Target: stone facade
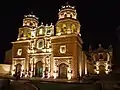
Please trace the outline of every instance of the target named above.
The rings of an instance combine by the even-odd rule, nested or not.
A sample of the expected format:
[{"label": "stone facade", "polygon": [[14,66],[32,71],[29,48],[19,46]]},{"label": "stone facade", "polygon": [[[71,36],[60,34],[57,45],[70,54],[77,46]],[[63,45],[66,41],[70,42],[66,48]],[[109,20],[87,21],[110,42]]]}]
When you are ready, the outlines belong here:
[{"label": "stone facade", "polygon": [[77,13],[74,7],[67,4],[60,9],[58,15],[58,20],[55,26],[51,24],[51,25],[46,24],[44,26],[42,22],[40,26],[39,25],[38,18],[34,15],[33,14],[27,15],[24,16],[23,23],[22,27],[19,28],[19,32],[18,37],[16,41],[12,42],[13,45],[12,50],[12,67],[11,71],[12,75],[16,75],[19,72],[21,77],[33,77],[48,78],[58,79],[56,78],[62,79],[66,79],[70,80],[75,79],[79,79],[90,72],[92,73],[93,68],[92,67],[92,62],[87,59],[86,53],[82,50],[82,46],[83,42],[81,38],[80,29],[80,23],[77,19]]}]

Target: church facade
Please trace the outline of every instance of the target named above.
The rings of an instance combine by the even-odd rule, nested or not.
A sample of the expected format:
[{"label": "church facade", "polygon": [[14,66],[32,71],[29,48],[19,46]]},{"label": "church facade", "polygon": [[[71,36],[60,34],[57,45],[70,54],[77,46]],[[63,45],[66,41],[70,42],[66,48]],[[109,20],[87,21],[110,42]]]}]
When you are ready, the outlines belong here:
[{"label": "church facade", "polygon": [[[58,20],[55,26],[51,24],[51,25],[46,24],[44,26],[42,22],[40,26],[37,25],[39,24],[38,19],[35,15],[25,15],[23,21],[23,26],[19,28],[19,32],[18,36],[17,41],[13,42],[12,53],[12,75],[17,74],[15,73],[20,72],[22,77],[23,73],[24,74],[26,78],[28,76],[32,77],[37,76],[43,78],[54,78],[54,79],[58,78],[62,78],[70,80],[71,79],[77,79],[83,75],[84,75],[88,72],[87,71],[85,63],[87,59],[85,54],[82,50],[82,44],[83,42],[81,38],[80,31],[80,23],[77,19],[77,13],[74,7],[69,5],[67,5],[62,7],[58,14]],[[56,33],[54,32],[56,29]]]},{"label": "church facade", "polygon": [[[12,42],[13,45],[12,50],[12,65],[11,74],[14,75],[20,72],[20,76],[29,77],[33,77],[48,78],[58,79],[56,78],[72,80],[73,79],[78,79],[83,76],[88,74],[90,68],[89,68],[87,56],[83,50],[82,52],[82,46],[83,42],[81,38],[80,29],[80,23],[77,18],[77,13],[74,7],[67,4],[67,5],[61,7],[58,14],[58,20],[55,26],[51,22],[51,25],[40,23],[42,24],[38,26],[39,22],[38,18],[34,15],[33,14],[25,15],[23,21],[23,25],[19,29],[18,37],[16,41]],[[91,67],[95,65],[89,61],[91,63]]]}]

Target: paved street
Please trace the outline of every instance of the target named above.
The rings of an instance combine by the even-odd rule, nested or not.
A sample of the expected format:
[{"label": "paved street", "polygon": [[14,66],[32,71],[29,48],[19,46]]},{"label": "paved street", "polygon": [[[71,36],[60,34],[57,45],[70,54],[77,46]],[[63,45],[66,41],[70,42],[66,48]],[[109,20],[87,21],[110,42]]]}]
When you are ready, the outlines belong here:
[{"label": "paved street", "polygon": [[10,89],[8,90],[37,90],[37,88],[36,88],[32,85],[26,82],[27,81],[20,80],[18,81],[11,81],[10,85]]}]

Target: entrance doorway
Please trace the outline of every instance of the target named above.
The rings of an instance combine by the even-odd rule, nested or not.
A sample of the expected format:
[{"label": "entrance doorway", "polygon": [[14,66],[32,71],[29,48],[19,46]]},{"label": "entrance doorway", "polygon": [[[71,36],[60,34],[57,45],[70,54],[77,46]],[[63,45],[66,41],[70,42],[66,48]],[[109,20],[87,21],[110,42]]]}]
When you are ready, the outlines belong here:
[{"label": "entrance doorway", "polygon": [[59,65],[59,78],[64,79],[68,78],[67,77],[67,67],[69,67],[65,64],[63,63]]},{"label": "entrance doorway", "polygon": [[17,75],[21,75],[21,69],[22,65],[20,63],[14,66],[16,67],[15,74]]},{"label": "entrance doorway", "polygon": [[104,65],[100,65],[99,68],[99,74],[101,75],[105,75],[105,66]]},{"label": "entrance doorway", "polygon": [[43,63],[40,61],[39,60],[36,64],[36,76],[38,77],[42,77],[43,75]]}]

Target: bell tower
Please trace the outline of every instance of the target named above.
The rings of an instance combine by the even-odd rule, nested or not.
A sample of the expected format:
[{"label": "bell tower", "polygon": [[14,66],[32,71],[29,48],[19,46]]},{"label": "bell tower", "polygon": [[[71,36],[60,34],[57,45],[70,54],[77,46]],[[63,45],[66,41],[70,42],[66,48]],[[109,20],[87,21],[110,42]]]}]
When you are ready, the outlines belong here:
[{"label": "bell tower", "polygon": [[80,24],[78,20],[77,19],[77,13],[74,6],[70,6],[67,2],[66,5],[61,7],[61,9],[59,9],[58,17],[59,17],[57,22],[56,25],[56,35],[63,35],[76,33],[80,33]]},{"label": "bell tower", "polygon": [[35,37],[36,30],[35,32],[35,30],[38,26],[38,22],[39,24],[38,19],[35,15],[32,14],[34,13],[32,13],[28,15],[24,15],[23,23],[22,27],[19,28],[19,30],[18,39],[16,40],[24,40],[29,39],[33,37]]},{"label": "bell tower", "polygon": [[[13,75],[20,71],[21,76],[23,72],[24,73],[27,73],[26,75],[28,74],[29,68],[29,59],[30,61],[29,54],[28,54],[30,47],[31,49],[31,42],[35,41],[34,40],[35,35],[36,37],[36,29],[38,26],[38,19],[35,15],[31,14],[27,15],[25,15],[23,20],[23,24],[19,29],[19,31],[17,41],[12,42],[13,46],[12,47],[12,64],[13,62],[12,67],[12,75]],[[17,66],[19,66],[19,71],[17,70]]]},{"label": "bell tower", "polygon": [[54,78],[65,78],[69,80],[73,79],[77,79],[85,74],[85,61],[84,61],[86,58],[84,52],[82,50],[82,44],[83,42],[80,35],[80,23],[77,19],[77,13],[74,6],[70,6],[68,3],[60,9],[58,15],[58,20],[56,24],[56,36],[53,36],[51,41],[53,50],[52,49],[53,55],[53,59],[54,57],[53,64],[53,74]]},{"label": "bell tower", "polygon": [[34,28],[33,29],[37,27],[38,27],[38,22],[39,24],[38,19],[34,14],[33,16],[33,12],[30,12],[32,13],[28,15],[24,15],[23,24],[24,27]]}]

